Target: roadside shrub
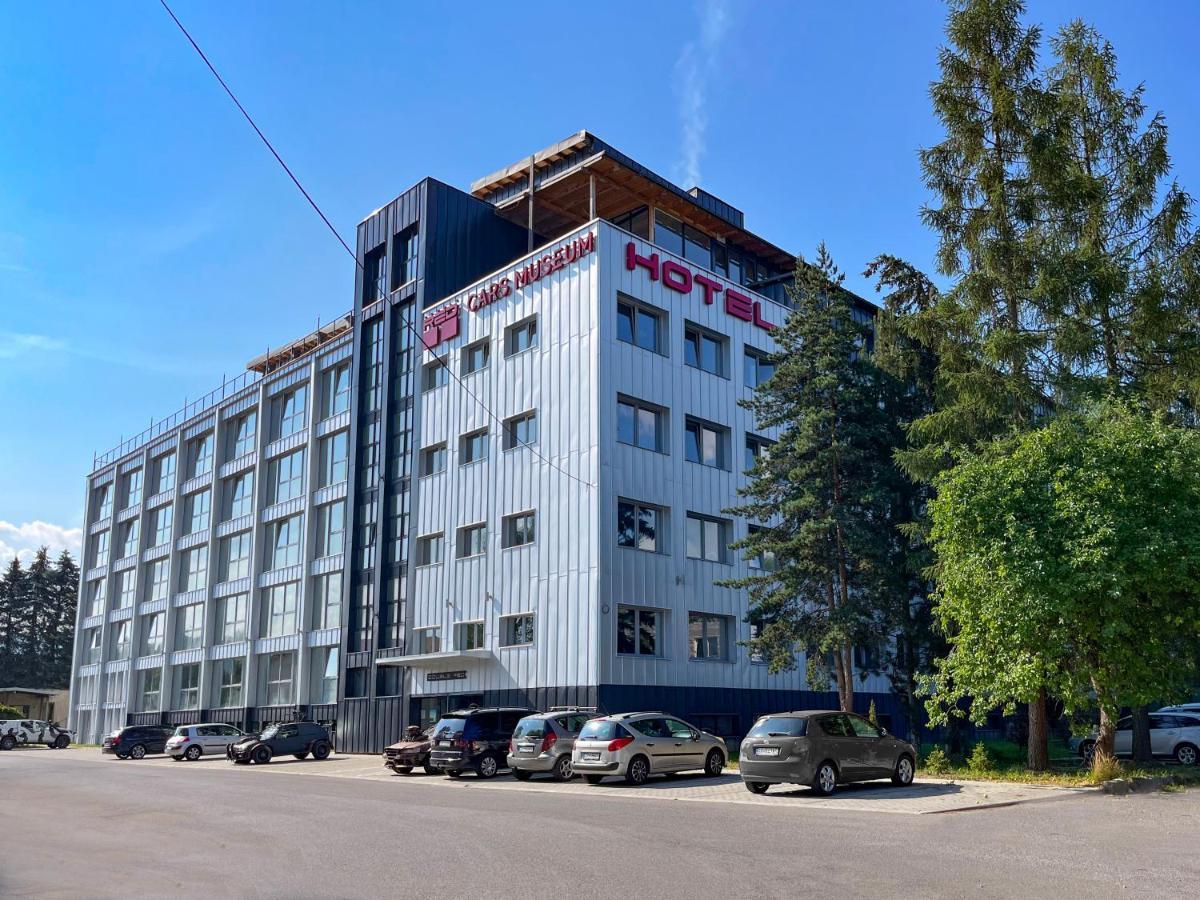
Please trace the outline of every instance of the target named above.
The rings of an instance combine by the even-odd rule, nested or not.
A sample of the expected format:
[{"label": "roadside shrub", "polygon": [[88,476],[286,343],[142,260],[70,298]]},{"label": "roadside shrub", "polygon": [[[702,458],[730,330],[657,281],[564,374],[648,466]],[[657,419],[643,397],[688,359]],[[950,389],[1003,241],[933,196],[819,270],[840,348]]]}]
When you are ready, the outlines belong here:
[{"label": "roadside shrub", "polygon": [[947,773],[950,768],[950,761],[946,754],[940,746],[933,746],[925,755],[923,766],[926,772],[937,775]]},{"label": "roadside shrub", "polygon": [[1116,757],[1097,749],[1093,754],[1089,780],[1095,784],[1121,777],[1123,769],[1121,764]]},{"label": "roadside shrub", "polygon": [[20,719],[25,718],[19,710],[8,705],[0,704],[0,720]]},{"label": "roadside shrub", "polygon": [[967,767],[972,773],[981,774],[991,770],[993,767],[993,762],[983,741],[978,741],[966,762]]},{"label": "roadside shrub", "polygon": [[870,723],[878,728],[878,721],[875,701],[872,699],[870,703],[867,717]]}]

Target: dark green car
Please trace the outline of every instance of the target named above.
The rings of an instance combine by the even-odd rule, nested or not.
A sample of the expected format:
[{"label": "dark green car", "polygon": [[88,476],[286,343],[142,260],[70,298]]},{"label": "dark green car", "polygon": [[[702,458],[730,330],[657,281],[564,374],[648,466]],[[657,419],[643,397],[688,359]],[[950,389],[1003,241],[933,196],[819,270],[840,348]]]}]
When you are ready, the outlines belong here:
[{"label": "dark green car", "polygon": [[773,714],[759,718],[740,746],[739,768],[745,787],[753,793],[764,794],[772,784],[787,783],[808,785],[822,795],[832,794],[840,783],[886,778],[901,786],[912,784],[917,754],[913,745],[892,735],[859,715],[826,710],[808,710]]}]

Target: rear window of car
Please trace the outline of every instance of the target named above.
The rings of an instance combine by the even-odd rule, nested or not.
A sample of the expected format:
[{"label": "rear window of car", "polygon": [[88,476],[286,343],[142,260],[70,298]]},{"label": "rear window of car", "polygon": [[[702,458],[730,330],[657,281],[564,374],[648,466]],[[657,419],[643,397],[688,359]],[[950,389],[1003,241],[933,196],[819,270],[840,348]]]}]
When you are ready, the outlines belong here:
[{"label": "rear window of car", "polygon": [[547,724],[545,719],[538,717],[528,717],[519,721],[513,733],[513,738],[529,738],[534,739],[541,738],[545,736]]},{"label": "rear window of car", "polygon": [[613,740],[628,734],[623,727],[616,722],[607,720],[591,720],[585,724],[579,734],[579,740]]},{"label": "rear window of car", "polygon": [[481,731],[481,723],[478,717],[444,717],[438,721],[434,728],[434,737],[440,737],[461,736],[465,739],[474,739]]},{"label": "rear window of car", "polygon": [[774,736],[801,737],[806,736],[808,723],[806,719],[795,717],[772,717],[757,721],[748,733],[748,737],[770,737]]}]

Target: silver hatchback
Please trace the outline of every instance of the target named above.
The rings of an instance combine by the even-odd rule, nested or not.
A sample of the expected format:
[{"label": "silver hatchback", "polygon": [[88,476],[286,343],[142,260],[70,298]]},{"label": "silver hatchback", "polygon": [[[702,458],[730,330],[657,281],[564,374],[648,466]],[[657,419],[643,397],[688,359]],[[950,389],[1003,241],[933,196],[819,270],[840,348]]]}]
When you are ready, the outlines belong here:
[{"label": "silver hatchback", "polygon": [[186,725],[177,727],[174,734],[166,741],[165,752],[177,761],[183,759],[195,761],[204,756],[225,757],[229,745],[245,737],[244,732],[234,726],[222,723],[205,723],[196,725]]},{"label": "silver hatchback", "polygon": [[550,712],[533,714],[522,718],[517,725],[510,742],[508,761],[513,775],[520,780],[528,780],[536,773],[550,773],[556,781],[568,781],[573,777],[572,753],[576,739],[586,722],[594,715],[594,710],[572,708],[553,708]]},{"label": "silver hatchback", "polygon": [[642,785],[651,774],[668,774],[699,769],[711,776],[720,775],[729,756],[724,740],[662,712],[638,712],[612,715],[590,720],[585,724],[576,741],[572,756],[572,768],[591,784],[598,784],[605,776],[623,776],[627,784]]}]

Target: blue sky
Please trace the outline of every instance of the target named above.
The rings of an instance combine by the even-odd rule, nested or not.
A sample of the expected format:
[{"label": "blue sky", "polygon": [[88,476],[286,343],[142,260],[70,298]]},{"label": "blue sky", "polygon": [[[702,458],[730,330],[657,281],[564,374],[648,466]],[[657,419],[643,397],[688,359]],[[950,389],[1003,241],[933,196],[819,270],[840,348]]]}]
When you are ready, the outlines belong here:
[{"label": "blue sky", "polygon": [[[927,100],[945,15],[941,3],[646,2],[485,4],[317,3],[211,4],[177,0],[178,13],[349,242],[360,219],[426,174],[460,186],[585,127],[667,177],[699,184],[745,211],[748,227],[783,246],[807,253],[823,238],[858,292],[873,295],[859,274],[868,259],[886,250],[931,268],[934,241],[916,217],[925,198],[915,152],[940,137]],[[91,457],[243,370],[245,360],[351,308],[352,263],[287,181],[156,2],[141,1],[52,8],[0,5],[0,556],[44,543],[75,546]],[[1050,30],[1082,13],[1115,44],[1126,80],[1146,82],[1149,107],[1167,113],[1178,180],[1200,194],[1200,68],[1194,56],[1200,4],[1094,2],[1031,2],[1028,16]]]}]

